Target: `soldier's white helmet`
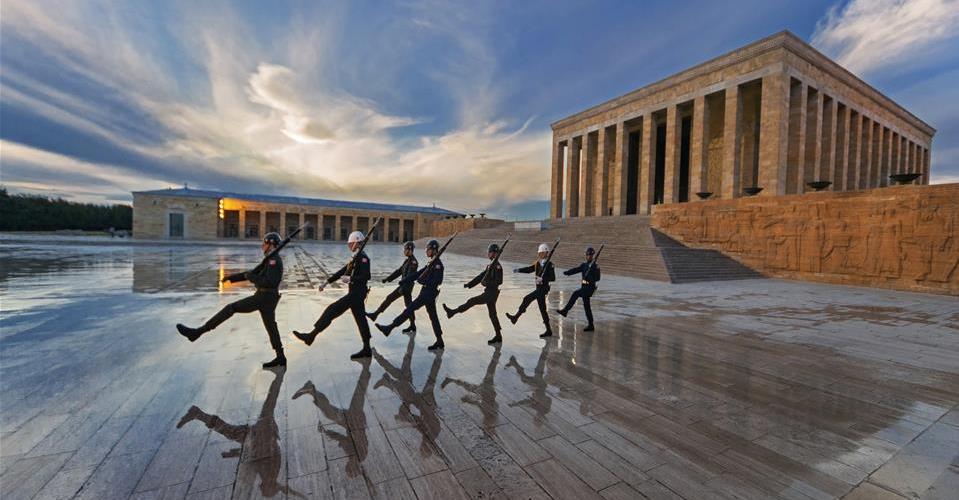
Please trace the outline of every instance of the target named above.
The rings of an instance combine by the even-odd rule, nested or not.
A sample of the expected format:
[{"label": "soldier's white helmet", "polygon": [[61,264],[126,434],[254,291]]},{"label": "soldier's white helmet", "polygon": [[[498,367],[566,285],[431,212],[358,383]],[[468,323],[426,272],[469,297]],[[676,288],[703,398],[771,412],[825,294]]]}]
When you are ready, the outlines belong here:
[{"label": "soldier's white helmet", "polygon": [[543,243],[544,244],[540,244],[538,248],[538,253],[546,252],[548,253],[549,252],[549,248],[547,244]]},{"label": "soldier's white helmet", "polygon": [[360,242],[364,240],[364,234],[360,231],[355,231],[351,232],[348,238],[348,242],[351,243],[355,243]]}]

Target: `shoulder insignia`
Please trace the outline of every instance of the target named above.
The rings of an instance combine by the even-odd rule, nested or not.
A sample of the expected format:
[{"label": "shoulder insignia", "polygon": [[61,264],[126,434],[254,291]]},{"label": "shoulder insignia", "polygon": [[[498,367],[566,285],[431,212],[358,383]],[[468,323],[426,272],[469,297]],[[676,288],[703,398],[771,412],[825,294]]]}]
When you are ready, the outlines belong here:
[{"label": "shoulder insignia", "polygon": [[368,259],[364,257],[362,260],[363,263],[367,263],[368,261]]},{"label": "shoulder insignia", "polygon": [[442,265],[440,264],[436,264],[435,268],[438,269],[442,269]]},{"label": "shoulder insignia", "polygon": [[276,265],[276,259],[272,259],[269,261],[269,265],[272,266]]}]

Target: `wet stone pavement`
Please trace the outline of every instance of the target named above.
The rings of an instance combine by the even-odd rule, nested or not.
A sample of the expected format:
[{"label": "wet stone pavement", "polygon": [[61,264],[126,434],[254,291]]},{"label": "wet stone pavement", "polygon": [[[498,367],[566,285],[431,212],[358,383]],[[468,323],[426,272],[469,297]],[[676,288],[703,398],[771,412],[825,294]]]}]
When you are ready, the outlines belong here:
[{"label": "wet stone pavement", "polygon": [[[291,329],[306,329],[343,290],[312,291],[323,269],[335,269],[348,255],[341,245],[303,245],[285,250],[286,277],[277,316],[290,364],[283,370],[262,370],[260,363],[273,357],[258,315],[238,315],[192,345],[174,332],[175,322],[198,325],[224,305],[251,292],[247,284],[220,287],[218,277],[257,262],[256,246],[23,244],[0,243],[0,494],[1,498],[166,499],[193,498],[688,498],[954,498],[959,486],[959,299],[947,297],[771,280],[672,285],[607,276],[594,298],[597,331],[585,333],[581,307],[564,320],[553,314],[555,337],[544,342],[535,305],[514,327],[504,320],[504,344],[494,348],[485,344],[492,332],[482,307],[443,322],[447,349],[435,355],[425,349],[434,340],[424,310],[418,316],[419,334],[384,337],[374,330],[375,358],[361,363],[347,358],[360,345],[352,317],[344,315],[309,348],[292,338]],[[460,285],[482,268],[483,259],[449,255],[441,301],[457,305],[473,293]],[[397,245],[370,245],[375,279],[384,276],[402,261]],[[530,276],[508,274],[498,309],[512,312],[530,285]],[[562,278],[548,299],[555,308],[576,287],[577,279]],[[367,304],[374,307],[392,289],[376,281]],[[401,310],[398,302],[381,317],[389,320]]]}]

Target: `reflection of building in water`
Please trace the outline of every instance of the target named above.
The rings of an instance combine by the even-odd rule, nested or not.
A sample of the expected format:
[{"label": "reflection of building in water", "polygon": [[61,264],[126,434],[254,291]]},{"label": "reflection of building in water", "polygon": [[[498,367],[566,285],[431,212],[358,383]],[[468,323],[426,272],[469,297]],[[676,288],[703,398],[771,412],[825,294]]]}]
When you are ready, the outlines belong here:
[{"label": "reflection of building in water", "polygon": [[137,238],[158,239],[188,239],[245,238],[258,239],[268,232],[278,232],[284,236],[305,223],[310,224],[299,237],[306,240],[346,240],[349,233],[354,230],[366,231],[376,218],[383,218],[373,239],[395,242],[420,238],[429,235],[431,221],[462,216],[457,213],[442,208],[405,205],[238,193],[190,189],[185,188],[133,192],[133,233]]},{"label": "reflection of building in water", "polygon": [[[214,259],[210,259],[211,248],[186,250],[172,247],[165,249],[150,248],[148,249],[133,247],[133,291],[147,293],[159,292],[173,289],[180,290],[196,290],[211,291],[222,290],[221,287],[240,286],[227,284],[217,285],[227,268],[224,256],[219,255]],[[201,260],[199,267],[195,264]]]}]

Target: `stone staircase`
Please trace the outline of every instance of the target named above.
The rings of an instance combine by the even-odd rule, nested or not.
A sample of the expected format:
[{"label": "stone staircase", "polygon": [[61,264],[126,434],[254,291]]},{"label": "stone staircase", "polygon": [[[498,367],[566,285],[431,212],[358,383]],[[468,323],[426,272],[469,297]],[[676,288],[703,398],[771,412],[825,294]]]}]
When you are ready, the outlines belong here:
[{"label": "stone staircase", "polygon": [[649,216],[632,216],[606,217],[548,221],[544,230],[515,230],[511,222],[492,228],[476,229],[461,233],[449,248],[452,253],[476,256],[485,256],[487,245],[492,242],[501,243],[507,232],[513,232],[513,237],[502,257],[504,261],[523,263],[532,262],[535,258],[537,245],[544,242],[551,245],[558,237],[562,240],[553,260],[559,270],[564,270],[582,262],[585,246],[590,245],[598,250],[601,243],[606,243],[600,262],[605,273],[673,283],[759,278],[760,274],[717,251],[690,248],[650,227]]}]

